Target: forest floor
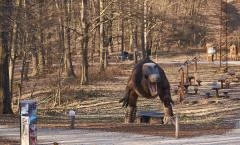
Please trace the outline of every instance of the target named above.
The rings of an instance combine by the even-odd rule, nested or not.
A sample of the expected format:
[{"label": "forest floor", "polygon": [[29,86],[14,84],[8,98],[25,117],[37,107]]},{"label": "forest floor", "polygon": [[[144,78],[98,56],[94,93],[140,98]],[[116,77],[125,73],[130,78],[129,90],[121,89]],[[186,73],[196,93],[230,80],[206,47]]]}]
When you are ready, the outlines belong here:
[{"label": "forest floor", "polygon": [[[39,118],[38,123],[38,128],[69,128],[69,123],[68,114],[69,110],[76,110],[76,129],[83,129],[104,131],[111,132],[124,132],[148,135],[171,137],[175,137],[175,130],[173,125],[135,123],[131,124],[124,124],[124,113],[126,109],[121,107],[118,101],[123,95],[126,83],[134,64],[130,61],[118,63],[110,63],[108,70],[104,73],[98,73],[94,65],[90,67],[90,83],[86,86],[80,86],[78,79],[68,78],[61,78],[61,98],[59,106],[59,96],[57,96],[58,84],[57,74],[48,74],[44,77],[32,78],[24,82],[23,93],[23,99],[33,99],[38,101],[38,114]],[[194,94],[193,87],[189,87],[189,92],[182,104],[177,103],[178,98],[174,91],[178,84],[180,78],[178,72],[179,67],[188,57],[176,56],[171,57],[167,56],[163,56],[157,61],[165,71],[171,85],[172,91],[172,97],[176,102],[173,109],[175,114],[177,113],[179,117],[180,128],[179,137],[184,138],[214,134],[224,134],[236,127],[236,120],[238,120],[240,115],[240,82],[236,81],[235,76],[231,76],[219,71],[219,64],[206,62],[204,58],[200,58],[198,66],[198,76],[202,81],[201,86],[198,86],[198,93]],[[162,104],[158,98],[150,100],[139,98],[138,103],[138,111],[162,111]],[[229,92],[229,98],[219,97],[215,97],[215,91],[211,89],[213,82],[217,82],[223,75],[227,75],[231,82],[229,88],[220,89],[219,93],[222,97],[224,90]],[[19,127],[19,115],[5,115],[0,117],[0,125],[6,125],[10,127]],[[228,64],[229,68],[239,74],[240,70],[239,64],[234,64],[230,62]],[[190,74],[193,75],[193,64],[189,65]],[[206,98],[205,93],[209,91],[212,97]],[[5,140],[4,136],[0,136],[0,142]],[[19,140],[10,140],[14,143],[19,143]],[[6,139],[5,143],[10,141]]]}]

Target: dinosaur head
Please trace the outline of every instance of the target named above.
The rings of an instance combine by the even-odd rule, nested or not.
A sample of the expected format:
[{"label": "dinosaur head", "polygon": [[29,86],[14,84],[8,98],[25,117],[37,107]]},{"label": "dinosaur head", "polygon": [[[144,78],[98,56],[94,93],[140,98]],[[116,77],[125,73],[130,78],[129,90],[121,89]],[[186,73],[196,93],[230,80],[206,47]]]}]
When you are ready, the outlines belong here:
[{"label": "dinosaur head", "polygon": [[142,70],[143,76],[143,80],[144,84],[142,85],[146,85],[143,87],[150,93],[152,97],[155,97],[159,95],[158,89],[157,85],[159,81],[160,83],[161,78],[160,77],[160,73],[159,73],[157,64],[153,63],[145,63],[143,66]]}]

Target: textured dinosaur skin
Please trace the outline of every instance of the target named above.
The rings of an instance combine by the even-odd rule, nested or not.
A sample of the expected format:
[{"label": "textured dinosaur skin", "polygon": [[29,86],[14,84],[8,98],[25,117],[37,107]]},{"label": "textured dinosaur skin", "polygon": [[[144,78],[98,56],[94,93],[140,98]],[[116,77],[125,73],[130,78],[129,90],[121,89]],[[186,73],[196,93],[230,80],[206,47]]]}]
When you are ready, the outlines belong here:
[{"label": "textured dinosaur skin", "polygon": [[[136,64],[128,81],[127,84],[124,97],[118,102],[123,102],[122,106],[124,107],[128,107],[128,109],[125,116],[125,122],[128,123],[132,123],[135,121],[137,109],[137,101],[138,97],[143,97],[149,99],[157,97],[159,97],[164,107],[164,123],[168,123],[170,119],[172,119],[173,114],[172,107],[173,102],[171,98],[170,89],[170,85],[165,73],[162,68],[154,62],[148,58],[142,60],[137,64]],[[151,80],[156,80],[151,84],[153,85],[149,85]],[[155,79],[150,79],[153,78]]]}]

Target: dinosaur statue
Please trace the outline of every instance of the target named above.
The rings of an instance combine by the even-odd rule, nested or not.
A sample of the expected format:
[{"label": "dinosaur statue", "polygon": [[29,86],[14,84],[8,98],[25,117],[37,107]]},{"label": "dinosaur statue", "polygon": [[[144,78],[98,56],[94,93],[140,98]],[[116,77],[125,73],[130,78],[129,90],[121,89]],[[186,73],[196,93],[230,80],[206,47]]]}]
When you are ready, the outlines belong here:
[{"label": "dinosaur statue", "polygon": [[127,84],[124,97],[118,102],[123,103],[122,107],[127,107],[129,106],[128,110],[125,115],[126,121],[126,123],[131,123],[135,121],[137,109],[137,101],[138,97],[143,97],[149,99],[159,97],[162,102],[163,102],[164,108],[164,124],[169,123],[169,121],[173,121],[173,115],[172,106],[173,102],[171,98],[170,91],[170,85],[165,73],[162,68],[161,68],[154,62],[148,58],[146,58],[142,60],[137,64],[136,64],[128,81]]}]

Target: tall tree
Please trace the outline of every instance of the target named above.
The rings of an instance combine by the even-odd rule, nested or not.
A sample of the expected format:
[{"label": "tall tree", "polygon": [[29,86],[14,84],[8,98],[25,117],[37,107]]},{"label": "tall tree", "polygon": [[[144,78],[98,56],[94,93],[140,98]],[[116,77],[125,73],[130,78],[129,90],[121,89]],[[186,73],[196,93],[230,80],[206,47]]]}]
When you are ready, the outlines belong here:
[{"label": "tall tree", "polygon": [[11,96],[12,98],[13,86],[15,65],[15,63],[17,56],[17,50],[19,47],[19,39],[20,41],[19,34],[20,36],[19,32],[20,16],[21,10],[22,0],[16,0],[14,4],[15,7],[13,9],[13,14],[12,18],[16,20],[13,23],[13,25],[11,33],[10,52],[9,69],[9,74],[10,86]]},{"label": "tall tree", "polygon": [[0,108],[2,108],[0,113],[8,114],[12,114],[13,113],[11,103],[11,97],[9,88],[9,45],[10,37],[9,37],[11,29],[11,24],[12,6],[12,1],[10,0],[2,0],[0,4],[1,8],[1,12],[0,13],[2,14],[1,21],[1,26],[0,31],[1,29],[1,33],[0,40],[1,38],[0,45],[0,106],[1,104]]},{"label": "tall tree", "polygon": [[143,0],[142,3],[142,16],[141,31],[141,43],[143,58],[147,57],[148,55],[147,40],[147,18],[148,0]]},{"label": "tall tree", "polygon": [[32,20],[28,24],[30,28],[29,30],[28,28],[28,34],[32,37],[29,37],[30,47],[32,62],[32,75],[35,76],[39,74],[39,62],[38,64],[39,56],[38,58],[40,47],[39,49],[40,44],[39,29],[39,23],[38,25],[39,19],[39,4],[35,4],[37,3],[37,0],[26,0],[26,6],[31,12],[32,13],[27,13],[27,19]]},{"label": "tall tree", "polygon": [[65,19],[66,22],[65,23],[66,27],[64,35],[66,42],[64,44],[65,48],[64,49],[64,68],[65,74],[69,77],[75,77],[75,75],[72,62],[71,45],[71,32],[70,28],[72,13],[72,0],[64,0]]},{"label": "tall tree", "polygon": [[44,70],[45,64],[45,57],[44,42],[45,36],[43,24],[44,18],[43,20],[44,15],[43,17],[44,13],[44,8],[45,0],[39,0],[39,22],[38,24],[39,30],[38,34],[39,32],[39,43],[40,43],[38,51],[38,63],[39,73],[42,74]]},{"label": "tall tree", "polygon": [[3,112],[4,103],[3,102],[4,97],[3,94],[3,70],[2,72],[3,68],[3,53],[4,53],[2,45],[2,37],[0,40],[0,114],[4,113]]},{"label": "tall tree", "polygon": [[105,70],[105,66],[106,66],[104,62],[105,58],[106,48],[104,44],[105,33],[104,30],[104,24],[103,22],[105,21],[105,17],[103,16],[104,14],[104,7],[105,1],[103,0],[99,0],[99,24],[100,22],[99,28],[100,26],[99,30],[100,44],[100,71],[104,71]]},{"label": "tall tree", "polygon": [[113,1],[99,0],[99,17],[100,24],[99,28],[100,44],[100,71],[104,71],[107,68],[108,64],[108,57],[109,51],[108,51],[112,46],[110,45],[114,44],[112,42],[112,18],[113,16],[111,12],[111,8],[113,3]]},{"label": "tall tree", "polygon": [[137,24],[138,19],[137,19],[136,15],[138,8],[138,0],[129,0],[129,10],[130,8],[129,13],[130,17],[129,21],[130,29],[130,41],[129,39],[130,44],[129,45],[131,49],[131,51],[134,51],[134,62],[137,63],[137,59],[138,43],[138,22]]},{"label": "tall tree", "polygon": [[[121,27],[121,53],[123,56],[123,52],[125,49],[125,27],[124,23],[125,25],[124,21],[125,23],[124,14],[124,7],[123,3],[121,3],[120,8],[122,14],[121,19],[121,25],[120,23]],[[123,60],[123,57],[122,58]]]},{"label": "tall tree", "polygon": [[81,71],[81,83],[82,85],[87,83],[88,81],[88,50],[89,34],[90,21],[89,8],[90,10],[89,4],[89,0],[81,0],[82,10],[81,14],[82,30],[82,39],[81,43],[82,49],[82,54]]}]

